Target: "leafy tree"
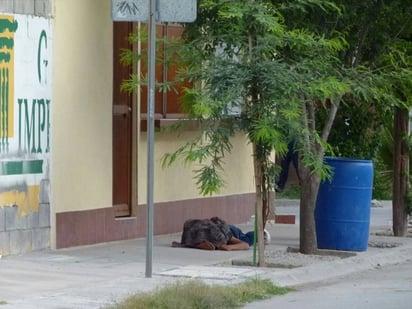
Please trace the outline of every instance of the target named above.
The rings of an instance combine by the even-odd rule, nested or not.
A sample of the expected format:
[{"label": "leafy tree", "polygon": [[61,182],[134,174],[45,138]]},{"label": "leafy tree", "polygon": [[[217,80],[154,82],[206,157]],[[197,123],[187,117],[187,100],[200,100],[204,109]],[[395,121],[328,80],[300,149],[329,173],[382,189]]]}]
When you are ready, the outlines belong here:
[{"label": "leafy tree", "polygon": [[[334,12],[314,10],[313,6],[302,8],[299,13],[285,6],[283,12],[289,26],[310,25],[312,30],[327,37],[338,31],[344,34],[348,44],[348,49],[339,53],[340,60],[348,67],[365,66],[371,73],[371,93],[358,92],[346,97],[346,103],[342,105],[334,125],[335,129],[331,132],[330,143],[337,154],[349,157],[367,158],[375,161],[375,165],[378,169],[375,179],[380,176],[379,167],[383,165],[385,175],[388,166],[392,166],[392,162],[386,162],[386,168],[383,164],[380,148],[385,146],[388,122],[395,118],[395,124],[388,127],[394,127],[396,136],[394,144],[397,155],[393,176],[394,186],[394,230],[397,235],[405,234],[407,224],[406,215],[406,198],[408,187],[408,163],[404,160],[408,157],[407,136],[408,109],[411,105],[411,68],[412,1],[408,0],[391,1],[386,0],[370,1],[337,0],[333,1],[343,12],[339,15]],[[404,122],[400,130],[400,122]]]},{"label": "leafy tree", "polygon": [[[181,72],[180,77],[194,82],[198,87],[187,89],[187,99],[183,103],[184,110],[199,121],[201,130],[198,138],[185,144],[174,153],[166,155],[164,164],[171,164],[180,154],[188,162],[197,162],[202,165],[196,172],[202,194],[214,193],[221,185],[220,173],[225,154],[231,150],[230,137],[240,130],[246,133],[253,147],[258,225],[259,265],[263,265],[263,229],[268,211],[271,194],[275,188],[275,166],[271,159],[272,151],[283,156],[290,140],[295,140],[297,149],[300,153],[302,182],[301,219],[301,252],[312,253],[317,249],[313,213],[320,179],[328,176],[328,171],[323,168],[323,152],[341,98],[352,86],[347,72],[343,71],[336,54],[345,47],[345,41],[337,35],[328,39],[316,35],[304,28],[288,29],[277,6],[270,1],[216,1],[199,2],[198,18],[195,23],[185,26],[185,52],[179,52],[187,67]],[[315,112],[322,109],[326,115],[323,129],[316,125]],[[337,10],[331,3],[324,1],[311,1],[322,7]],[[316,102],[324,102],[328,98],[331,103],[330,108]]]},{"label": "leafy tree", "polygon": [[[343,56],[350,46],[339,31],[319,31],[319,26],[307,16],[332,16],[336,19],[340,19],[344,11],[332,2],[321,0],[280,1],[258,0],[201,0],[198,7],[198,17],[195,23],[185,25],[184,42],[167,45],[172,55],[176,55],[182,68],[176,81],[190,81],[194,87],[185,88],[185,98],[182,104],[183,110],[197,120],[199,125],[199,136],[185,144],[174,152],[165,155],[163,162],[167,166],[181,157],[188,163],[197,163],[196,176],[200,190],[204,195],[216,193],[224,183],[221,177],[225,155],[232,150],[231,139],[237,132],[244,132],[252,145],[255,171],[256,203],[258,225],[259,265],[264,266],[263,230],[275,184],[276,167],[270,156],[274,150],[277,155],[284,155],[289,141],[294,140],[300,159],[299,169],[302,180],[300,206],[300,252],[313,254],[317,249],[313,214],[320,180],[330,176],[330,172],[323,164],[323,155],[329,148],[327,141],[339,106],[360,97],[368,101],[390,102],[393,97],[387,84],[388,75],[378,74],[362,66],[345,65]],[[132,77],[126,87],[132,89],[136,87],[137,78]],[[302,15],[305,19],[299,24]]]}]

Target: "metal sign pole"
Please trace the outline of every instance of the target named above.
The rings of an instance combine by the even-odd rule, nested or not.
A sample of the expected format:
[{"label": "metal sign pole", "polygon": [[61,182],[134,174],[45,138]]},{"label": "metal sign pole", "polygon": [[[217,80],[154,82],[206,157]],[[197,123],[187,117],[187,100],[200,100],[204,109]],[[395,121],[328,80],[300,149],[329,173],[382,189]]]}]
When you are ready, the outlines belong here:
[{"label": "metal sign pole", "polygon": [[156,34],[156,21],[165,22],[192,22],[196,19],[197,5],[196,0],[112,0],[112,4],[111,8],[113,21],[135,21],[148,22],[149,37],[148,58],[148,74],[149,78],[148,85],[148,100],[147,104],[148,108],[147,127],[147,231],[146,254],[146,278],[152,277],[152,260],[153,238],[154,206],[153,190],[154,182],[154,129],[155,107],[155,64]]},{"label": "metal sign pole", "polygon": [[148,58],[149,68],[148,97],[148,105],[147,151],[147,226],[146,260],[146,270],[145,274],[146,278],[152,278],[152,260],[153,238],[154,207],[153,198],[154,174],[154,126],[155,106],[154,102],[155,96],[155,60],[156,38],[156,0],[149,0],[149,39]]}]

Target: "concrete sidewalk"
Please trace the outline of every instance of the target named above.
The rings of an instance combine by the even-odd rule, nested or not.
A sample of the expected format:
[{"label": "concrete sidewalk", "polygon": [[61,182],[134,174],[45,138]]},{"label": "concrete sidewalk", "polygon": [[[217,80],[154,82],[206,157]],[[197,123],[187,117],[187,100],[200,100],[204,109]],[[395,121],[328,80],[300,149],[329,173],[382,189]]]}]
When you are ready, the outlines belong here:
[{"label": "concrete sidewalk", "polygon": [[[374,267],[404,262],[412,257],[412,238],[399,238],[371,235],[370,242],[378,246],[369,247],[367,251],[359,253],[352,257],[310,265],[293,269],[240,267],[230,266],[233,259],[252,259],[253,250],[228,252],[222,251],[208,251],[178,248],[172,248],[170,245],[173,240],[179,240],[180,234],[154,237],[152,278],[145,278],[146,260],[146,240],[142,239],[54,251],[45,251],[17,256],[11,256],[0,258],[0,300],[1,308],[98,308],[119,300],[133,293],[148,291],[167,283],[186,278],[197,278],[212,283],[231,284],[239,282],[247,278],[257,276],[270,279],[276,284],[283,286],[295,286],[323,280],[369,269]],[[283,250],[290,246],[299,246],[299,225],[289,225],[273,224],[268,226],[272,237],[272,242],[267,248]],[[252,228],[251,224],[239,225],[245,231]],[[384,248],[378,244],[393,244],[393,248]],[[370,229],[387,229],[388,226],[374,226]],[[284,213],[289,211],[285,208]]]}]

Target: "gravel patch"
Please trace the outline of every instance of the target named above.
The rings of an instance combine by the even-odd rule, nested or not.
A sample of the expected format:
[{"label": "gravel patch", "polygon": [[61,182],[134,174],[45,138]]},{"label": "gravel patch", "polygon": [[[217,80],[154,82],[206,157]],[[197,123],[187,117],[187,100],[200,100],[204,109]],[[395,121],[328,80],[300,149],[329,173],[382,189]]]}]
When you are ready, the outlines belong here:
[{"label": "gravel patch", "polygon": [[393,248],[398,247],[402,244],[400,243],[392,242],[374,241],[370,241],[368,244],[369,247],[380,248]]},{"label": "gravel patch", "polygon": [[[330,261],[340,259],[344,257],[348,257],[348,255],[332,254],[329,255],[325,253],[318,254],[314,255],[310,255],[302,254],[298,252],[294,252],[294,248],[288,248],[288,250],[271,250],[265,249],[265,257],[266,267],[283,268],[295,268],[310,265],[321,262]],[[253,262],[251,259],[243,259],[241,260],[233,260],[231,265],[242,266],[252,266]],[[350,256],[354,256],[351,253]]]}]

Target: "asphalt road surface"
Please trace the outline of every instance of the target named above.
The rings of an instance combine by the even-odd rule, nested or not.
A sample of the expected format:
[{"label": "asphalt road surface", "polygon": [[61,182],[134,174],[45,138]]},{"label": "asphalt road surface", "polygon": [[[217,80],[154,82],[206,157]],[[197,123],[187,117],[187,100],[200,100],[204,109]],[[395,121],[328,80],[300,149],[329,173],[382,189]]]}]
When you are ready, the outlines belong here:
[{"label": "asphalt road surface", "polygon": [[248,305],[243,309],[271,309],[275,308],[288,309],[378,309],[403,309],[412,308],[412,256],[411,260],[406,263],[384,267],[378,267],[372,270],[354,274],[346,277],[336,279],[332,281],[322,282],[311,285],[303,286],[290,293],[283,296],[277,296],[265,301],[257,302]]}]

